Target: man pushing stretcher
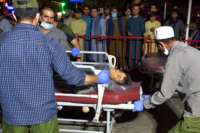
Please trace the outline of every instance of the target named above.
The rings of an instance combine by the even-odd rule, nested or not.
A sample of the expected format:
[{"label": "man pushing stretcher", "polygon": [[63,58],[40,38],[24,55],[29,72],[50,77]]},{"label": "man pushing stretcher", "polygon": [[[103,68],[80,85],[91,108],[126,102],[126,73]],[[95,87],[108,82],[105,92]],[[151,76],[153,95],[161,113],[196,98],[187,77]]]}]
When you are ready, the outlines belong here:
[{"label": "man pushing stretcher", "polygon": [[15,11],[18,21],[18,23],[15,28],[11,31],[1,35],[0,38],[0,100],[3,116],[3,133],[58,133],[57,112],[57,107],[54,93],[53,70],[57,72],[68,84],[77,86],[88,85],[97,83],[102,84],[108,83],[110,79],[120,83],[124,82],[127,76],[122,72],[113,68],[108,71],[102,71],[97,75],[87,75],[79,69],[73,66],[66,55],[64,48],[62,48],[60,44],[55,41],[50,39],[38,31],[36,27],[39,19],[37,0],[14,0]]},{"label": "man pushing stretcher", "polygon": [[194,48],[193,48],[182,42],[174,40],[174,32],[172,27],[164,26],[156,29],[155,32],[155,36],[157,40],[158,44],[160,48],[168,58],[165,68],[164,76],[162,84],[161,89],[153,94],[150,99],[146,101],[144,105],[146,109],[154,108],[155,106],[163,103],[167,100],[172,97],[176,90],[177,91],[183,93],[186,95],[183,101],[185,105],[185,109],[184,111],[183,118],[174,128],[169,131],[169,133],[200,133],[200,105],[199,107],[200,99],[200,77],[199,73],[200,67],[200,51]]}]

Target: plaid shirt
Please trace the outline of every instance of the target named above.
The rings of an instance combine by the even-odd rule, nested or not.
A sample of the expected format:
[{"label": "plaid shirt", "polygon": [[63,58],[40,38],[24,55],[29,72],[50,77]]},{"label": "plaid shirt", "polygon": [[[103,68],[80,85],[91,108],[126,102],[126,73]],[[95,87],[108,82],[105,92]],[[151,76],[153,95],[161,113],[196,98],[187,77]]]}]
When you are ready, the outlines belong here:
[{"label": "plaid shirt", "polygon": [[63,77],[62,78],[66,80],[68,84],[80,86],[83,85],[85,77],[85,73],[78,69],[73,66],[67,57],[63,47],[55,41],[50,39],[38,31],[36,27],[26,24],[19,24],[13,31],[3,34],[0,38],[0,101],[2,109],[4,121],[9,124],[18,125],[30,125],[44,123],[56,116],[57,112],[56,102],[54,93],[53,70],[54,70]]}]

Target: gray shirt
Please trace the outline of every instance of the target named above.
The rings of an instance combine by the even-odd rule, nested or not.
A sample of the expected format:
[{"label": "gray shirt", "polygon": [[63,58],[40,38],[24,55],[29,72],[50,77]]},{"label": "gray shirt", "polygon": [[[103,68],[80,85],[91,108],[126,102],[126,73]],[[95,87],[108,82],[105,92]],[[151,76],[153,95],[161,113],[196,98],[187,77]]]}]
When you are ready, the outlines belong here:
[{"label": "gray shirt", "polygon": [[199,107],[200,99],[200,73],[199,75],[200,67],[200,51],[185,44],[181,42],[176,42],[174,46],[172,48],[169,55],[166,66],[163,80],[162,84],[161,89],[160,91],[155,92],[151,98],[151,102],[157,105],[164,103],[167,99],[171,98],[175,91],[177,90],[181,92],[186,94],[187,96],[186,102],[189,108],[189,109],[185,110],[184,116],[191,117],[200,117],[200,105]]},{"label": "gray shirt", "polygon": [[66,50],[70,50],[71,48],[68,42],[67,37],[63,31],[55,27],[52,29],[51,30],[51,31],[46,35],[52,39],[57,40]]}]

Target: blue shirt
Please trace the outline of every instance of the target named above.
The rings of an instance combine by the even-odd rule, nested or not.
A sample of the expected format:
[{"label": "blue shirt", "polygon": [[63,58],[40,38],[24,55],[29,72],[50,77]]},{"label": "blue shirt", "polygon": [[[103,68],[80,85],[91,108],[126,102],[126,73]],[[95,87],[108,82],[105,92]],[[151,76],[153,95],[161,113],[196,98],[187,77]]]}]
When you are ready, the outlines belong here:
[{"label": "blue shirt", "polygon": [[54,92],[53,73],[53,69],[66,80],[68,84],[80,86],[83,85],[85,77],[85,73],[73,66],[66,55],[64,48],[55,41],[50,39],[38,31],[36,27],[26,24],[18,24],[14,30],[1,35],[0,40],[0,101],[2,109],[4,121],[9,124],[18,125],[30,125],[43,123],[47,122],[55,116],[56,116],[57,112],[56,102]]},{"label": "blue shirt", "polygon": [[4,19],[0,20],[0,29],[4,30],[3,31],[3,32],[7,32],[12,30],[12,26],[9,21],[10,20],[5,19],[7,18],[2,18]]},{"label": "blue shirt", "polygon": [[127,20],[126,29],[126,31],[132,34],[132,36],[143,36],[143,35],[145,31],[145,22],[143,17],[139,16],[135,17],[134,16],[130,18]]},{"label": "blue shirt", "polygon": [[91,32],[92,24],[92,18],[89,16],[83,16],[82,19],[86,22],[87,26],[86,33],[87,37],[89,37]]}]

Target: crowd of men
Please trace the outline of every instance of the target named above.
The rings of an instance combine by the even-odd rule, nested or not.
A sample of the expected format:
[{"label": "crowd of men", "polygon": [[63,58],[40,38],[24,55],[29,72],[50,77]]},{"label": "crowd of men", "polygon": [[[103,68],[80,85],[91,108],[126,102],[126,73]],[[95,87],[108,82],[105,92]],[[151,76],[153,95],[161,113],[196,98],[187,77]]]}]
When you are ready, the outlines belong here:
[{"label": "crowd of men", "polygon": [[[159,48],[168,58],[165,68],[161,89],[155,92],[152,96],[148,97],[143,101],[145,109],[150,109],[163,103],[167,100],[171,98],[176,91],[185,94],[183,102],[185,106],[183,118],[176,126],[169,131],[169,133],[199,133],[200,129],[200,110],[199,106],[200,98],[200,89],[199,85],[200,77],[197,72],[200,67],[199,56],[200,58],[200,51],[178,40],[183,37],[184,29],[184,22],[178,17],[178,13],[176,8],[172,10],[170,19],[163,23],[163,19],[155,5],[150,5],[150,11],[140,12],[145,10],[142,5],[135,5],[125,11],[124,17],[117,8],[107,9],[103,12],[95,7],[90,8],[87,6],[83,6],[83,11],[76,9],[68,14],[68,17],[63,19],[50,7],[44,7],[39,11],[38,3],[34,0],[13,0],[13,4],[17,11],[12,14],[14,20],[10,21],[5,17],[1,16],[0,26],[1,32],[6,32],[0,35],[0,101],[3,119],[3,133],[58,133],[57,108],[54,92],[53,71],[57,72],[69,85],[79,86],[99,84],[109,84],[110,80],[114,81],[121,84],[125,84],[127,79],[127,75],[121,71],[113,68],[99,72],[97,75],[89,75],[72,65],[65,51],[72,48],[72,54],[74,49],[98,51],[107,51],[117,56],[119,64],[131,66],[134,65],[135,61],[140,61],[142,54],[142,47],[146,48],[144,53],[149,51],[145,43],[142,39],[123,42],[103,40],[101,36],[126,36],[139,37],[144,36],[151,39],[155,39]],[[100,62],[105,60],[103,56],[86,56],[80,55],[79,60],[90,60]],[[150,41],[151,44],[150,53],[155,53],[158,51],[154,41]],[[123,56],[120,50],[126,49],[127,59],[125,63],[121,60]],[[86,41],[78,37],[85,35]],[[98,37],[91,40],[91,36]],[[160,26],[163,24],[168,26]]]},{"label": "crowd of men", "polygon": [[[127,41],[117,39],[119,36],[127,36],[142,37],[144,36],[149,39],[154,39],[154,30],[162,25],[166,25],[174,27],[176,39],[180,39],[184,37],[184,30],[185,28],[183,20],[180,19],[178,10],[175,7],[171,12],[170,17],[164,23],[162,15],[159,10],[156,4],[152,4],[147,11],[142,5],[133,5],[129,8],[122,11],[115,7],[107,8],[99,10],[97,7],[82,6],[82,10],[77,9],[69,13],[69,15],[65,18],[63,23],[69,26],[73,33],[79,36],[86,35],[86,41],[81,40],[80,44],[81,48],[87,51],[89,50],[96,51],[107,51],[111,54],[115,55],[118,60],[118,66],[126,66],[131,67],[135,65],[135,63],[140,62],[142,55],[157,53],[158,49],[153,41],[146,43],[141,39],[138,38]],[[115,36],[116,39],[111,39],[99,40],[94,37],[100,36]],[[92,59],[99,62],[104,60],[104,58],[93,57]],[[144,52],[142,54],[143,47],[144,43]],[[93,39],[90,38],[92,35]]]},{"label": "crowd of men", "polygon": [[[66,50],[70,50],[73,47],[79,48],[80,50],[91,51],[104,51],[117,57],[117,63],[120,68],[130,68],[134,66],[141,61],[141,57],[150,54],[155,54],[159,52],[154,41],[154,30],[162,25],[172,26],[175,32],[175,37],[178,41],[184,39],[185,27],[184,22],[181,18],[179,14],[179,10],[177,6],[173,7],[169,16],[165,21],[163,15],[156,4],[150,4],[147,9],[143,4],[136,4],[128,8],[123,11],[115,7],[107,8],[90,7],[86,5],[76,9],[72,10],[68,10],[66,16],[61,16],[61,14],[54,11],[54,9],[50,7],[43,7],[41,10],[40,26],[39,27],[42,32],[46,34],[51,38],[58,40]],[[81,61],[85,60],[89,61],[102,62],[107,59],[103,56],[99,55],[85,56],[81,55],[78,60]],[[3,16],[0,20],[0,29],[3,31],[7,31],[11,29],[11,25]],[[124,37],[131,36],[136,37],[130,40],[124,39],[117,39],[118,36]],[[115,39],[101,39],[102,36],[113,36],[117,38]],[[146,39],[140,38],[144,36]]]}]

